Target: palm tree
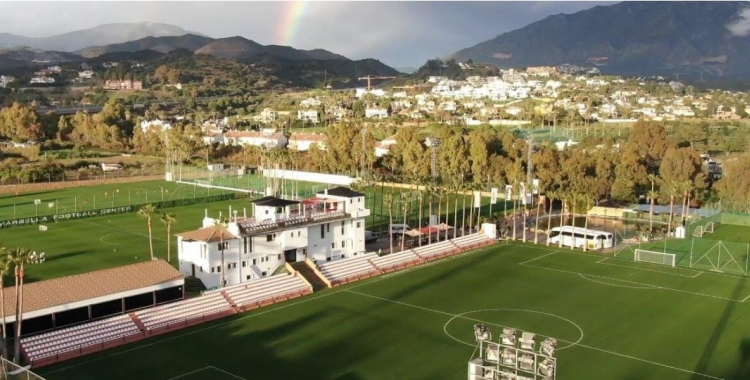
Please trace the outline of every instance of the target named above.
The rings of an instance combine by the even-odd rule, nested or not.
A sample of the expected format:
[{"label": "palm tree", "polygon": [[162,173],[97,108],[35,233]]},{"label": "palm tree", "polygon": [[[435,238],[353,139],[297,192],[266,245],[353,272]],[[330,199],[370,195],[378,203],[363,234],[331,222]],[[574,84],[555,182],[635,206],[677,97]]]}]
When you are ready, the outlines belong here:
[{"label": "palm tree", "polygon": [[16,293],[16,332],[14,338],[14,362],[20,363],[20,343],[23,313],[23,280],[25,276],[24,264],[27,262],[32,250],[28,249],[19,247],[12,251],[10,261],[11,259],[15,267],[15,271],[16,281],[15,285]]},{"label": "palm tree", "polygon": [[[407,216],[410,211],[411,193],[409,193],[409,198],[404,198],[402,192],[401,203],[401,209],[403,217],[403,224],[406,225],[407,223]],[[406,236],[406,230],[404,229],[401,238],[400,252],[404,250]]]},{"label": "palm tree", "polygon": [[669,236],[672,226],[673,218],[673,214],[674,202],[675,194],[679,192],[679,183],[671,180],[668,184],[668,189],[670,197],[670,209],[669,220],[668,224],[667,235],[665,238]]},{"label": "palm tree", "polygon": [[690,194],[692,190],[692,182],[689,180],[685,180],[680,183],[680,186],[683,191],[683,199],[682,203],[683,205],[681,214],[682,216],[682,224],[684,225],[686,217],[686,210],[689,210],[689,200]]},{"label": "palm tree", "polygon": [[161,214],[160,221],[167,226],[167,245],[168,259],[167,261],[171,263],[171,237],[172,239],[171,230],[172,224],[177,222],[176,215],[169,213]]},{"label": "palm tree", "polygon": [[2,357],[7,359],[7,351],[6,342],[7,337],[5,308],[4,287],[4,278],[9,275],[13,264],[11,253],[6,247],[0,247],[0,317],[2,320],[0,329],[2,329],[2,341],[0,344],[0,348],[2,351]]},{"label": "palm tree", "polygon": [[435,189],[434,182],[432,183],[427,185],[427,189],[429,196],[429,214],[428,219],[429,217],[428,226],[428,245],[432,243],[432,228],[431,230],[432,224],[432,219],[431,221],[432,213],[433,200]]},{"label": "palm tree", "polygon": [[457,210],[458,204],[458,195],[461,188],[460,186],[461,186],[459,182],[455,181],[454,181],[452,185],[452,189],[454,193],[454,239],[458,238],[457,237],[458,225],[458,208]]},{"label": "palm tree", "polygon": [[[426,191],[421,188],[422,180],[419,180],[418,192],[417,194],[419,202],[418,226],[418,228],[421,233],[422,226],[423,208],[423,204],[424,198],[426,194]],[[423,245],[422,244],[422,239],[420,235],[419,240],[419,246]]]},{"label": "palm tree", "polygon": [[157,207],[151,204],[144,205],[138,210],[137,215],[142,218],[147,218],[149,239],[150,252],[151,256],[151,260],[154,260],[154,255],[152,233],[152,214],[156,213]]},{"label": "palm tree", "polygon": [[538,244],[538,236],[539,220],[541,203],[537,200],[537,210],[535,222],[534,240],[534,244]]},{"label": "palm tree", "polygon": [[548,218],[547,216],[548,221],[547,226],[547,238],[546,245],[549,246],[550,244],[550,240],[551,220],[552,216],[554,199],[558,199],[560,197],[559,196],[558,192],[554,191],[547,191],[546,194],[549,199],[550,204]]},{"label": "palm tree", "polygon": [[[575,227],[576,217],[576,212],[579,200],[580,200],[580,194],[578,193],[571,193],[569,196],[569,201],[571,209],[572,220],[571,222],[573,227]],[[577,241],[576,234],[573,234],[573,243],[571,247],[571,249],[575,249],[575,248]]]},{"label": "palm tree", "polygon": [[513,222],[512,230],[513,235],[511,240],[515,241],[516,240],[516,236],[517,230],[516,221],[518,206],[517,207],[518,194],[519,186],[516,182],[513,186],[513,195],[512,199],[513,203],[513,217],[512,224]]},{"label": "palm tree", "polygon": [[525,203],[526,199],[526,188],[529,186],[524,185],[524,190],[523,194],[519,194],[520,198],[520,205],[518,206],[523,206],[522,219],[522,226],[523,224],[522,230],[523,232],[522,241],[525,242],[527,241],[527,232],[526,222],[527,208]]},{"label": "palm tree", "polygon": [[[442,186],[438,186],[434,189],[437,194],[438,202],[438,212],[437,217],[438,215],[437,225],[440,225],[440,221],[442,220],[442,202],[443,196],[445,192]],[[437,234],[437,240],[439,243],[440,239],[440,232],[438,229]]]},{"label": "palm tree", "polygon": [[389,253],[393,253],[393,230],[392,226],[393,222],[393,217],[392,210],[394,201],[393,194],[392,193],[388,194],[383,194],[383,202],[387,205],[388,209],[389,217],[389,229],[388,227],[389,235]]},{"label": "palm tree", "polygon": [[[568,198],[568,193],[563,191],[559,191],[558,194],[559,199],[562,201],[560,216],[560,227],[562,227],[564,222],[564,215],[566,208],[566,201]],[[562,246],[563,238],[559,239],[559,248],[562,248]]]},{"label": "palm tree", "polygon": [[476,208],[475,201],[475,192],[476,186],[474,183],[470,183],[468,187],[470,191],[469,190],[470,196],[470,207],[469,228],[470,233],[473,229],[475,225],[473,224],[475,223],[473,218],[474,212],[475,206]]},{"label": "palm tree", "polygon": [[[591,197],[587,195],[583,194],[585,195],[581,195],[581,200],[585,200],[586,204],[586,208],[585,221],[584,229],[588,229],[588,219],[589,221],[588,214],[589,216],[588,210],[590,206]],[[584,251],[587,251],[588,243],[588,241],[584,241]]]},{"label": "palm tree", "polygon": [[653,210],[656,197],[657,199],[658,194],[655,190],[655,184],[659,179],[658,175],[653,174],[649,174],[648,179],[651,184],[651,189],[648,195],[650,201],[649,220],[649,234],[653,233]]}]

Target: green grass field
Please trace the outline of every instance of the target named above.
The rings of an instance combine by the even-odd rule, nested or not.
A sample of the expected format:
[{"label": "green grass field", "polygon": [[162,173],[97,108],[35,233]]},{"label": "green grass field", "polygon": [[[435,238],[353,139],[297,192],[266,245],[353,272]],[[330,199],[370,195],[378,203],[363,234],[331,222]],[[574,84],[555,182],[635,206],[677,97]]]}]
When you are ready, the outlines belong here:
[{"label": "green grass field", "polygon": [[[63,189],[31,193],[0,195],[0,220],[5,220],[63,213],[137,204],[143,204],[165,200],[184,199],[227,193],[228,190],[210,189],[164,181],[146,181],[142,182],[122,183]],[[38,205],[34,205],[36,198],[42,202]]]},{"label": "green grass field", "polygon": [[639,248],[645,250],[675,254],[676,265],[680,267],[722,272],[728,274],[743,276],[749,275],[750,263],[750,228],[744,226],[717,224],[713,233],[704,233],[702,237],[695,237],[689,236],[684,239],[671,239],[641,244],[617,248],[616,257],[622,259],[632,261],[634,257],[634,249]]},{"label": "green grass field", "polygon": [[611,254],[586,253],[520,244],[494,246],[428,265],[324,291],[291,301],[36,370],[48,380],[139,379],[147,380],[338,379],[463,379],[475,349],[472,326],[482,321],[493,329],[495,338],[503,325],[559,339],[558,372],[559,379],[685,380],[714,379],[746,379],[750,377],[750,327],[745,322],[750,316],[750,287],[746,279],[717,273],[615,260]]}]

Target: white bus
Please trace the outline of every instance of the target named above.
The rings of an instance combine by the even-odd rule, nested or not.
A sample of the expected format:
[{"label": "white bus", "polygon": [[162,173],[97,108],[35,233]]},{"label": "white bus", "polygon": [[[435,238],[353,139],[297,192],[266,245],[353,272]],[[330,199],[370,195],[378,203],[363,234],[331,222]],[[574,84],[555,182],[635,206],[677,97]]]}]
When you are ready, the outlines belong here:
[{"label": "white bus", "polygon": [[598,249],[611,248],[614,243],[614,238],[612,233],[604,231],[594,230],[571,226],[554,227],[550,231],[550,244],[559,244],[561,240],[563,246],[578,248],[583,248],[585,243],[588,249]]}]

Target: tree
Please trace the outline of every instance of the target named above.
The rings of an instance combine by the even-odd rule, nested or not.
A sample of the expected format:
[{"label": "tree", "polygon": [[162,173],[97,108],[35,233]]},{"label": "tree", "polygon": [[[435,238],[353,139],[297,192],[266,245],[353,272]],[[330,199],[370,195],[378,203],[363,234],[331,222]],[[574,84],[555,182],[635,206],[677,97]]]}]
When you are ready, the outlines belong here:
[{"label": "tree", "polygon": [[649,172],[656,172],[660,166],[661,160],[669,149],[675,147],[675,144],[669,135],[664,125],[653,122],[639,121],[634,124],[631,132],[624,144],[626,149],[633,149],[644,162]]},{"label": "tree", "polygon": [[20,345],[22,328],[23,310],[23,283],[25,275],[24,265],[28,260],[32,250],[20,247],[11,252],[11,259],[15,267],[15,274],[16,280],[15,284],[16,296],[16,322],[15,324],[16,330],[14,338],[14,362],[19,364],[21,359],[20,350]]},{"label": "tree", "polygon": [[[693,148],[688,147],[684,148],[673,148],[667,151],[661,163],[659,170],[659,174],[665,183],[680,183],[684,181],[692,181],[695,189],[702,189],[707,188],[707,177],[703,170],[702,160],[699,154]],[[668,199],[669,195],[664,192],[669,190],[663,187],[661,199]],[[682,195],[681,193],[674,195]]]},{"label": "tree", "polygon": [[6,319],[5,311],[4,282],[5,277],[9,275],[14,263],[13,262],[13,258],[10,251],[5,247],[0,247],[0,313],[1,313],[0,317],[2,325],[0,327],[2,334],[2,341],[0,344],[0,348],[2,351],[2,357],[7,359],[7,342]]},{"label": "tree", "polygon": [[151,260],[154,260],[153,242],[152,235],[152,215],[157,212],[157,207],[151,204],[144,205],[138,210],[137,215],[142,218],[146,218],[148,227],[149,243],[151,258]]},{"label": "tree", "polygon": [[547,216],[548,221],[547,226],[547,234],[546,245],[549,246],[550,244],[551,218],[552,219],[553,206],[554,200],[559,198],[559,193],[556,191],[548,191],[547,190],[546,195],[548,198],[550,203],[548,217]]},{"label": "tree", "polygon": [[388,229],[389,233],[389,254],[393,252],[393,227],[392,229],[393,221],[393,213],[392,215],[394,200],[392,189],[390,194],[383,194],[383,202],[387,205],[388,209],[389,217],[389,225]]},{"label": "tree", "polygon": [[733,160],[726,161],[723,166],[723,174],[721,179],[714,184],[714,186],[723,206],[731,211],[750,212],[750,176],[746,175],[750,172],[750,153],[746,153]]},{"label": "tree", "polygon": [[168,256],[167,261],[171,263],[171,240],[172,236],[171,231],[172,224],[177,222],[176,216],[171,213],[162,213],[160,219],[160,221],[167,226],[167,250]]}]

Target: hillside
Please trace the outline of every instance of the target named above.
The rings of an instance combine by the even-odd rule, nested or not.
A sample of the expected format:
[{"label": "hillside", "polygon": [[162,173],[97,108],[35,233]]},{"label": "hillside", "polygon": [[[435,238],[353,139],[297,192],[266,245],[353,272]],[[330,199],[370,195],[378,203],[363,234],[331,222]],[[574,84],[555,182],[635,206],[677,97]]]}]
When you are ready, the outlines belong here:
[{"label": "hillside", "polygon": [[454,53],[451,57],[461,61],[470,60],[493,64],[503,68],[569,64],[598,67],[603,73],[625,75],[672,75],[679,72],[681,78],[703,76],[750,78],[750,39],[747,34],[748,13],[742,13],[748,6],[743,2],[623,2],[609,6],[598,6],[573,14],[558,14]]},{"label": "hillside", "polygon": [[176,26],[160,23],[142,22],[140,23],[123,23],[99,25],[95,27],[42,38],[32,38],[4,33],[0,33],[0,45],[6,45],[12,47],[27,47],[45,50],[71,52],[94,46],[102,46],[138,40],[146,37],[181,36],[187,34],[201,35],[199,33],[191,32]]},{"label": "hillside", "polygon": [[183,49],[195,51],[205,46],[214,41],[212,38],[191,34],[186,34],[181,36],[147,37],[138,40],[121,43],[102,46],[89,47],[75,52],[86,58],[93,58],[107,53],[120,52],[135,52],[143,50],[151,50],[163,53],[167,53],[174,50]]}]

